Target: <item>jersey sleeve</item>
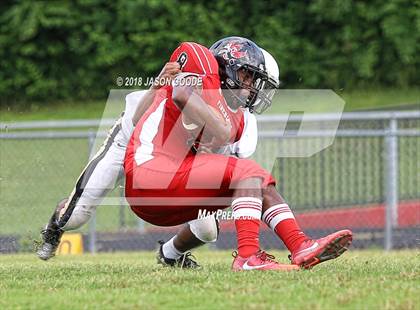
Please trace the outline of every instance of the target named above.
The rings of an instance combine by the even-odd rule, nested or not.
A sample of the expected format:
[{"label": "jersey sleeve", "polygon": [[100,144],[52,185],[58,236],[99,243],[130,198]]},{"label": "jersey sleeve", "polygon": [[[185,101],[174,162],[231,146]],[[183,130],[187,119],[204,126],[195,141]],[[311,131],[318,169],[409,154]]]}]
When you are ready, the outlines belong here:
[{"label": "jersey sleeve", "polygon": [[136,91],[128,94],[125,98],[125,103],[126,101],[124,113],[122,117],[122,121],[121,126],[124,141],[120,141],[123,145],[127,145],[133,131],[134,131],[134,127],[132,119],[139,103],[146,91]]},{"label": "jersey sleeve", "polygon": [[143,90],[139,91],[135,91],[128,94],[125,98],[125,115],[126,115],[131,118],[134,116],[135,112],[140,101],[146,92],[146,90]]},{"label": "jersey sleeve", "polygon": [[183,42],[173,53],[170,58],[170,62],[177,62],[180,64],[182,72],[186,72],[195,73],[201,75],[218,75],[218,64],[215,58],[211,52],[205,47],[199,44],[192,42]]},{"label": "jersey sleeve", "polygon": [[217,108],[217,103],[220,99],[220,80],[218,72],[219,68],[217,61],[209,49],[199,44],[192,42],[182,42],[179,46],[173,53],[170,58],[171,62],[177,61],[180,64],[182,72],[173,81],[172,86],[181,83],[183,78],[189,82],[188,75],[194,75],[197,77],[198,85],[192,85],[199,89],[201,96],[206,103]]}]

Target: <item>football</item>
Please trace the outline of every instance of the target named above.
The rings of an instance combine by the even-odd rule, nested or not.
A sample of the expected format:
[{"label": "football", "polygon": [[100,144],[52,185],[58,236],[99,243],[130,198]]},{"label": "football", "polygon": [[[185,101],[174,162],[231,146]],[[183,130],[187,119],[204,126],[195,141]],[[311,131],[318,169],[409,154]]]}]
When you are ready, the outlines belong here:
[{"label": "football", "polygon": [[[209,131],[205,129],[205,126],[200,126],[196,124],[189,118],[184,114],[182,114],[182,124],[184,128],[188,131],[191,137],[195,138],[199,138],[201,143],[206,143],[211,141],[213,137],[211,135]],[[227,125],[228,122],[226,120],[223,116],[218,108],[209,105],[207,106],[211,109],[210,110],[216,117],[220,122],[222,122]]]}]

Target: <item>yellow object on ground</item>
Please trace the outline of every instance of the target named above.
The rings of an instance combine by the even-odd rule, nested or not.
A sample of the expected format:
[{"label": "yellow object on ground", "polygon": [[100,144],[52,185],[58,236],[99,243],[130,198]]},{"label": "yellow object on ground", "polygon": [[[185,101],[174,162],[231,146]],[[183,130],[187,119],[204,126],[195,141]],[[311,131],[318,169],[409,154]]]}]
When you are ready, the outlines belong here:
[{"label": "yellow object on ground", "polygon": [[82,234],[78,233],[65,233],[62,237],[56,253],[58,255],[79,254],[83,254],[83,239]]}]

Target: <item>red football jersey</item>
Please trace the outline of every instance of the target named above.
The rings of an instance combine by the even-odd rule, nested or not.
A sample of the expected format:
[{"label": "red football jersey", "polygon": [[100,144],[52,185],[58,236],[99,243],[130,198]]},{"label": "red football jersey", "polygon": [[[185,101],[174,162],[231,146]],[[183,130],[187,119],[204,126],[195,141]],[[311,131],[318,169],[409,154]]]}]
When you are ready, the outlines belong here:
[{"label": "red football jersey", "polygon": [[[151,106],[141,118],[134,131],[127,149],[126,162],[132,162],[154,170],[167,171],[177,171],[187,156],[194,156],[191,146],[194,142],[182,122],[181,112],[172,99],[172,86],[165,86],[158,91]],[[172,54],[170,61],[179,61],[183,72],[195,74],[200,79],[201,96],[205,102],[220,111],[224,118],[231,123],[232,127],[230,144],[240,139],[244,125],[243,110],[232,111],[227,105],[220,88],[220,79],[218,73],[218,64],[212,53],[205,47],[193,42],[184,42]]]}]

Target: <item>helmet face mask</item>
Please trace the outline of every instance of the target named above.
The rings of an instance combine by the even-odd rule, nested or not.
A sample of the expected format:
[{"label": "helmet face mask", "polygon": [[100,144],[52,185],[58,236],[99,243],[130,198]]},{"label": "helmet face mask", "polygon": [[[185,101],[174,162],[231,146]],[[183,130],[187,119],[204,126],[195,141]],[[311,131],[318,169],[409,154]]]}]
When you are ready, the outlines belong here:
[{"label": "helmet face mask", "polygon": [[257,99],[259,93],[263,88],[268,79],[267,74],[262,70],[246,64],[240,67],[232,73],[233,78],[227,78],[225,83],[222,82],[222,87],[227,90],[225,93],[231,93],[235,100],[235,103],[231,102],[229,103],[236,108],[240,106],[249,108],[253,106],[253,105]]},{"label": "helmet face mask", "polygon": [[218,41],[209,48],[211,50],[219,64],[221,82],[221,86],[225,99],[230,107],[236,109],[242,106],[253,112],[260,114],[270,106],[275,90],[278,86],[273,78],[270,78],[265,65],[266,52],[258,47],[255,43],[247,39],[239,37],[229,37]]},{"label": "helmet face mask", "polygon": [[265,64],[265,68],[268,76],[268,80],[265,83],[258,95],[258,98],[252,108],[255,113],[259,114],[263,113],[266,109],[270,107],[276,91],[280,87],[279,72],[279,68],[277,63],[273,56],[265,50],[261,48],[261,50],[264,56]]}]

